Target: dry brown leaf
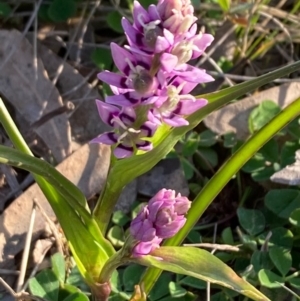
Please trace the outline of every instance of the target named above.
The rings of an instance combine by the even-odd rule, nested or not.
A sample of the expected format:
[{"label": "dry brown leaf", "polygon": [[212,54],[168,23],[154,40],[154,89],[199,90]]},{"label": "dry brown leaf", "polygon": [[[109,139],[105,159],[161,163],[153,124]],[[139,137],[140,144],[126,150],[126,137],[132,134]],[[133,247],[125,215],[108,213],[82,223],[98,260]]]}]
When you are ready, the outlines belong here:
[{"label": "dry brown leaf", "polygon": [[243,99],[218,110],[207,116],[204,120],[205,125],[214,132],[221,135],[230,132],[236,133],[238,139],[244,140],[247,139],[250,134],[248,128],[248,119],[251,112],[257,105],[266,100],[271,100],[273,101],[282,108],[286,107],[289,104],[296,99],[300,97],[300,83],[288,83],[265,90]]},{"label": "dry brown leaf", "polygon": [[[64,106],[58,92],[49,79],[41,61],[38,59],[38,66],[36,72],[33,62],[33,48],[27,39],[23,38],[20,32],[16,30],[0,30],[0,93],[9,101],[16,111],[16,119],[25,120],[26,123],[21,130],[24,134],[29,128],[28,127],[38,120],[44,115],[58,108]],[[45,143],[51,151],[55,159],[60,162],[71,153],[71,142],[70,127],[65,113],[54,117],[39,127],[34,130]],[[37,80],[34,76],[37,75]]]},{"label": "dry brown leaf", "polygon": [[270,179],[274,182],[278,183],[285,184],[292,186],[296,186],[300,185],[300,150],[297,150],[295,154],[295,163],[292,164],[285,167],[281,170],[273,174]]},{"label": "dry brown leaf", "polygon": [[[75,69],[69,64],[59,57],[49,49],[41,44],[38,44],[38,52],[39,56],[43,61],[45,67],[49,74],[54,75],[62,64],[63,66],[63,70],[58,80],[57,87],[61,95],[67,100],[72,101],[78,99],[83,99],[80,101],[75,101],[75,110],[70,118],[70,122],[73,136],[77,142],[85,143],[93,138],[109,129],[107,125],[102,122],[98,114],[95,103],[95,99],[99,97],[98,91],[85,81],[84,77]],[[73,87],[77,87],[75,91]]]}]

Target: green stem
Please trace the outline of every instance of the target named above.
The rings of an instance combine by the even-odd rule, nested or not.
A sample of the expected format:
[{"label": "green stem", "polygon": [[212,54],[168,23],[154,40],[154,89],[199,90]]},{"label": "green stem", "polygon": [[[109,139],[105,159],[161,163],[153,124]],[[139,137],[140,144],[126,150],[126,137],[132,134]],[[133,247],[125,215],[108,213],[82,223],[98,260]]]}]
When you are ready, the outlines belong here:
[{"label": "green stem", "polygon": [[5,106],[2,99],[0,97],[0,121],[13,144],[16,148],[25,153],[31,155],[33,155],[31,151],[25,141],[15,124]]},{"label": "green stem", "polygon": [[285,277],[285,281],[289,281],[289,280],[299,276],[300,275],[300,271],[298,271],[294,272],[294,273],[290,275]]},{"label": "green stem", "polygon": [[[276,116],[266,125],[241,146],[218,171],[197,196],[193,202],[187,216],[187,221],[185,225],[177,234],[177,235],[165,241],[163,245],[170,246],[180,245],[210,204],[224,187],[231,179],[254,154],[268,141],[290,122],[295,118],[300,115],[300,98],[292,103]],[[159,269],[151,268],[146,271],[141,280],[141,283],[144,283],[145,292],[148,294],[152,288],[162,271]]]}]

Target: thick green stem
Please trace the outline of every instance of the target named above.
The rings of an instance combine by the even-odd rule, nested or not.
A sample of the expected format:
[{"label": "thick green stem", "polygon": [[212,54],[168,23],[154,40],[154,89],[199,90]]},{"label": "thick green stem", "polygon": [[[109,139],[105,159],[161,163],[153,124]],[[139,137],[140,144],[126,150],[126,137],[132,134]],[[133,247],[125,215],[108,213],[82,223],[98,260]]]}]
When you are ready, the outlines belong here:
[{"label": "thick green stem", "polygon": [[[292,103],[276,116],[266,125],[241,146],[218,171],[197,196],[193,202],[187,216],[187,221],[184,227],[178,232],[176,236],[165,241],[163,245],[170,246],[180,245],[210,204],[224,187],[251,157],[267,142],[283,128],[296,117],[300,115],[300,98]],[[148,294],[152,288],[162,271],[159,269],[151,268],[146,271],[141,280],[144,285],[145,291]]]}]

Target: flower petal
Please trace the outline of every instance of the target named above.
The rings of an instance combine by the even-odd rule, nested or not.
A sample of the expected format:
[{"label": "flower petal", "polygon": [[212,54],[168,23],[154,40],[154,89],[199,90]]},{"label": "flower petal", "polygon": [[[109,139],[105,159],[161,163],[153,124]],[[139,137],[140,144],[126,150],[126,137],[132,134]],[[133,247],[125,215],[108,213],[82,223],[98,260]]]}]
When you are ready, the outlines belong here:
[{"label": "flower petal", "polygon": [[126,107],[127,106],[134,106],[140,103],[140,101],[141,97],[140,97],[134,92],[127,92],[127,93],[111,96],[107,96],[106,98],[106,102],[110,104],[112,104]]},{"label": "flower petal", "polygon": [[90,141],[90,143],[100,143],[108,145],[113,145],[117,143],[118,141],[118,135],[113,132],[107,132],[109,133],[104,133]]},{"label": "flower petal", "polygon": [[176,66],[178,62],[178,60],[177,56],[173,55],[169,53],[163,53],[160,58],[160,62],[162,67],[166,72],[170,73]]},{"label": "flower petal", "polygon": [[145,137],[153,137],[153,136],[157,129],[157,125],[155,123],[148,121],[146,121],[140,128],[142,136]]},{"label": "flower petal", "polygon": [[193,40],[194,45],[196,46],[198,46],[193,48],[193,52],[192,59],[194,59],[198,57],[203,54],[203,53],[208,46],[211,45],[211,44],[214,39],[214,38],[212,35],[208,34],[198,34]]},{"label": "flower petal", "polygon": [[143,46],[143,34],[133,27],[127,19],[123,18],[122,19],[122,26],[127,37],[128,41],[130,45],[139,48]]},{"label": "flower petal", "polygon": [[126,145],[122,143],[120,143],[114,150],[114,155],[118,158],[120,159],[132,156],[133,152],[134,152],[134,148],[131,146]]},{"label": "flower petal", "polygon": [[127,79],[126,77],[120,74],[114,73],[109,71],[106,71],[99,73],[97,76],[100,80],[110,85],[111,85],[124,89],[129,89],[127,88],[133,89],[132,85],[126,83]]},{"label": "flower petal", "polygon": [[144,151],[149,151],[153,149],[153,146],[151,142],[149,141],[145,141],[147,140],[138,139],[140,140],[135,141],[137,149]]},{"label": "flower petal", "polygon": [[99,115],[102,120],[102,121],[111,126],[113,126],[113,119],[114,117],[119,115],[120,111],[120,109],[116,107],[106,103],[97,99],[96,98],[96,103]]},{"label": "flower petal", "polygon": [[182,99],[179,104],[178,108],[176,109],[176,113],[180,115],[189,115],[195,112],[207,104],[209,102],[205,99],[197,99],[193,101],[194,100],[188,99]]},{"label": "flower petal", "polygon": [[187,120],[182,117],[175,114],[171,114],[170,116],[162,116],[163,121],[167,124],[174,127],[179,127],[188,125],[190,123]]},{"label": "flower petal", "polygon": [[172,71],[172,73],[181,77],[187,81],[197,83],[204,83],[214,81],[214,78],[208,74],[206,72],[204,69],[197,68],[187,64],[183,64],[177,69]]},{"label": "flower petal", "polygon": [[110,44],[112,56],[116,66],[122,73],[128,76],[130,71],[130,68],[128,64],[127,60],[131,61],[133,64],[134,65],[136,64],[134,56],[127,51],[122,47],[115,43],[112,43]]}]

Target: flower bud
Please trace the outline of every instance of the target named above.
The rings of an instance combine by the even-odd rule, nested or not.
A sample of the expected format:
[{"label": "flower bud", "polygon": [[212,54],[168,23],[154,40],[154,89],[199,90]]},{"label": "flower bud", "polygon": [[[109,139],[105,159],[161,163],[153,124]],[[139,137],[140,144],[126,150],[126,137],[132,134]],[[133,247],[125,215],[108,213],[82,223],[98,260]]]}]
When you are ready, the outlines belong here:
[{"label": "flower bud", "polygon": [[186,221],[184,216],[187,212],[190,207],[190,201],[185,197],[181,196],[181,194],[176,195],[175,191],[163,189],[155,195],[150,201],[148,206],[149,214],[149,219],[153,224],[156,230],[156,235],[162,238],[168,238],[173,236],[182,228]]},{"label": "flower bud", "polygon": [[143,242],[147,242],[151,241],[155,238],[156,234],[156,231],[152,223],[148,218],[148,210],[147,206],[142,209],[142,210],[132,222],[131,225],[130,230],[131,234],[135,239]]},{"label": "flower bud", "polygon": [[162,189],[150,200],[148,205],[143,208],[137,216],[131,223],[130,232],[132,236],[137,242],[133,248],[133,255],[136,256],[144,255],[148,254],[155,249],[158,248],[162,240],[173,236],[182,228],[186,221],[185,215],[190,207],[190,201],[185,197],[178,194],[173,190]]}]

